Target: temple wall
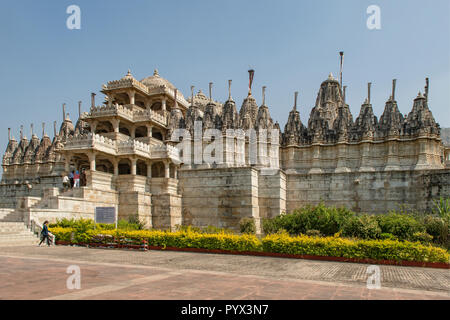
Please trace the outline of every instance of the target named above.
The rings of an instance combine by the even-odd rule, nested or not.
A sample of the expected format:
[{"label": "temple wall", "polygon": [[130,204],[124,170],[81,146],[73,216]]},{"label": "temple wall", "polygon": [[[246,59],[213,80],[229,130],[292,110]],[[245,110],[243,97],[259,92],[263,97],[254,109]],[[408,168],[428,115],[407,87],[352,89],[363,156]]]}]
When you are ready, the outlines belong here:
[{"label": "temple wall", "polygon": [[168,229],[175,230],[176,225],[182,225],[182,196],[167,193],[166,194],[152,195],[152,222],[153,228],[162,229]]},{"label": "temple wall", "polygon": [[370,171],[383,170],[387,167],[393,169],[413,170],[418,168],[423,169],[429,169],[444,168],[442,161],[442,153],[440,141],[433,139],[417,139],[399,142],[395,140],[380,142],[346,143],[331,145],[317,145],[296,147],[294,146],[287,147],[280,150],[281,167],[288,172],[305,173],[350,171]]},{"label": "temple wall", "polygon": [[258,228],[260,221],[258,191],[259,187],[258,170],[251,167],[241,167],[237,168],[226,168],[183,170],[179,171],[178,175],[180,183],[180,190],[182,197],[182,222],[185,225],[204,226],[212,225],[237,230],[239,230],[239,222],[242,218],[249,217],[255,218]]},{"label": "temple wall", "polygon": [[308,204],[317,204],[323,201],[326,205],[345,206],[357,212],[378,213],[386,213],[390,210],[399,209],[401,205],[405,205],[416,211],[430,211],[433,206],[433,200],[441,197],[450,197],[450,169],[436,170],[392,171],[309,174],[287,174],[287,211],[290,212],[296,208],[302,207]]},{"label": "temple wall", "polygon": [[62,188],[62,178],[59,176],[43,176],[38,180],[25,180],[17,181],[17,183],[14,181],[7,182],[3,181],[0,185],[0,208],[15,208],[17,205],[18,199],[22,197],[42,197],[44,194],[44,190],[57,186]]},{"label": "temple wall", "polygon": [[259,213],[261,218],[271,218],[276,216],[281,213],[286,211],[286,177],[285,173],[280,170],[276,170],[276,172],[272,173],[268,172],[264,175],[264,171],[260,172],[258,178],[258,199]]}]

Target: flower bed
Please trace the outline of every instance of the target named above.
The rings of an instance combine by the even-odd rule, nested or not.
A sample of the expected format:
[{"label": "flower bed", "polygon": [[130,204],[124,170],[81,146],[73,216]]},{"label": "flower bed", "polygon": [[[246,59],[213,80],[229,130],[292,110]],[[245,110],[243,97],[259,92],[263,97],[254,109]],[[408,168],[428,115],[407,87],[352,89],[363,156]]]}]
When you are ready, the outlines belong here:
[{"label": "flower bed", "polygon": [[89,230],[80,235],[72,228],[51,228],[50,231],[57,237],[57,244],[75,244],[96,247],[128,248],[144,250],[151,249],[159,249],[219,253],[244,254],[285,257],[328,260],[380,264],[388,264],[426,266],[431,266],[449,268],[449,254],[444,249],[415,242],[392,240],[355,240],[336,237],[318,237],[302,236],[292,237],[286,234],[275,234],[269,235],[260,240],[256,236],[247,234],[237,235],[221,233],[215,234],[206,234],[182,231],[175,232],[140,230],[136,231],[110,230]]}]

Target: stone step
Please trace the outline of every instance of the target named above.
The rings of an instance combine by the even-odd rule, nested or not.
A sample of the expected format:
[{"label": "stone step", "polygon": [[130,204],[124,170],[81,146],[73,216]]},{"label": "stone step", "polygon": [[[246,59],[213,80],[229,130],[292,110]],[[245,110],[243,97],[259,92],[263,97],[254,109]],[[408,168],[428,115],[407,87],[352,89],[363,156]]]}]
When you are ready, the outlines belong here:
[{"label": "stone step", "polygon": [[41,239],[32,235],[25,235],[21,236],[17,235],[7,236],[0,235],[0,243],[7,242],[19,241],[26,240],[35,241]]},{"label": "stone step", "polygon": [[23,222],[9,222],[1,221],[0,224],[0,232],[5,231],[18,231],[27,230],[27,228]]},{"label": "stone step", "polygon": [[[23,240],[18,240],[4,241],[0,241],[0,247],[15,246],[36,246],[39,244],[40,240],[36,238],[37,239]],[[44,246],[44,243],[41,245]]]},{"label": "stone step", "polygon": [[0,216],[0,222],[22,222],[23,221],[23,217],[21,213],[15,212],[11,212],[3,216]]},{"label": "stone step", "polygon": [[3,235],[23,235],[30,234],[31,231],[26,229],[23,230],[18,231],[14,231],[10,230],[6,231],[0,230],[0,236]]}]

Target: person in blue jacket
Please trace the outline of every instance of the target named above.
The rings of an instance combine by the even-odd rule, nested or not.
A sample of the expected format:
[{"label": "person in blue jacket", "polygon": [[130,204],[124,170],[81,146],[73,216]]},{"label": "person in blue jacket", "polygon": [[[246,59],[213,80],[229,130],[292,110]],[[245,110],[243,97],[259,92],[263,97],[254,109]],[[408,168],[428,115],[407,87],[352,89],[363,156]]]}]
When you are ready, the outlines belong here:
[{"label": "person in blue jacket", "polygon": [[50,246],[50,241],[49,237],[48,224],[50,222],[46,221],[45,221],[43,225],[43,227],[41,233],[42,239],[39,245],[39,247],[46,238],[47,241],[47,245]]}]

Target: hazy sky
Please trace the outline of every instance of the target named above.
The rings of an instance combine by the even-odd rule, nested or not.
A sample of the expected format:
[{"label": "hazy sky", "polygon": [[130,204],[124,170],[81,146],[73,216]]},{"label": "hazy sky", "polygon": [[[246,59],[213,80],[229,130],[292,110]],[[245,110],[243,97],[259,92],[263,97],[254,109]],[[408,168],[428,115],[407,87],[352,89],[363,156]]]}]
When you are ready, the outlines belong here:
[{"label": "hazy sky", "polygon": [[[233,79],[232,95],[240,108],[247,91],[248,75],[247,71],[250,66],[255,69],[253,96],[261,103],[261,86],[267,86],[266,99],[273,119],[279,122],[283,129],[293,104],[294,91],[299,90],[299,109],[303,124],[307,121],[321,83],[331,71],[336,77],[339,69],[339,51],[345,51],[344,72],[344,84],[348,86],[347,99],[355,120],[366,95],[367,82],[372,82],[372,102],[378,119],[390,94],[392,78],[398,79],[396,97],[402,114],[408,113],[419,90],[423,91],[426,76],[430,78],[430,92],[429,103],[433,114],[442,127],[450,127],[449,105],[450,97],[450,0],[420,1],[416,0],[276,1],[247,0],[133,1],[74,1],[2,1],[0,13],[0,86],[1,90],[0,147],[3,153],[7,143],[7,128],[11,127],[17,140],[20,124],[25,125],[25,134],[29,138],[29,126],[33,122],[40,138],[42,121],[47,123],[47,132],[53,136],[52,121],[58,119],[58,128],[62,119],[61,104],[65,102],[72,121],[77,114],[77,101],[83,100],[83,111],[88,111],[91,91],[98,93],[103,83],[123,77],[129,68],[138,80],[152,74],[155,68],[188,97],[191,84],[207,93],[209,81],[214,82],[213,97],[223,102],[227,97],[227,79]],[[66,8],[73,3],[81,8],[81,30],[68,30]],[[369,30],[366,25],[368,6],[374,4],[381,8],[381,30]],[[96,97],[99,105],[101,94]]]}]

